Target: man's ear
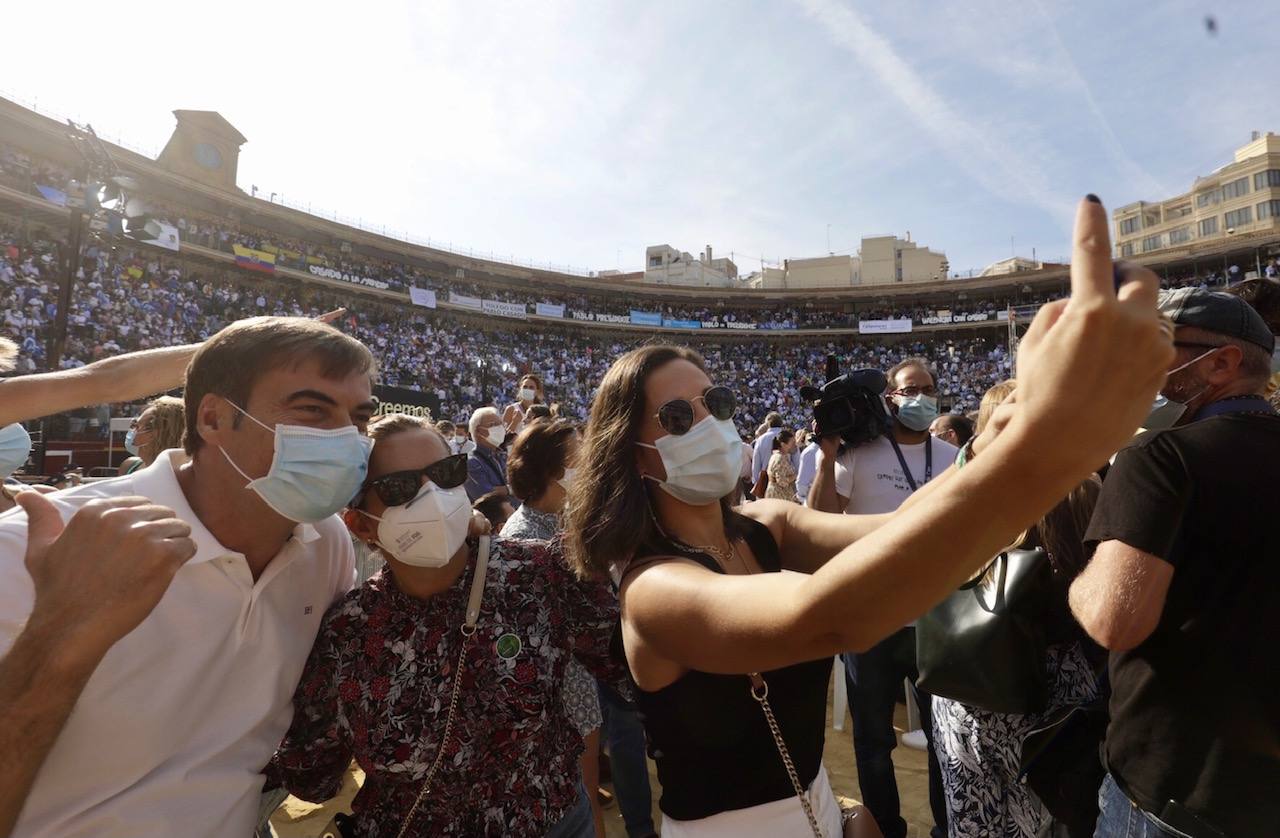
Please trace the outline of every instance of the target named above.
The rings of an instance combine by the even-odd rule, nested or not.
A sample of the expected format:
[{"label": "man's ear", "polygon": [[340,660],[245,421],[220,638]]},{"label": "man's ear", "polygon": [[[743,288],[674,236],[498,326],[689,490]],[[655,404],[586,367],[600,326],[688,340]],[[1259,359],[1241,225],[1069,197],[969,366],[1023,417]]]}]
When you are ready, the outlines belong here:
[{"label": "man's ear", "polygon": [[219,445],[223,434],[231,428],[231,423],[225,399],[212,393],[206,393],[202,398],[195,414],[196,422],[196,432],[199,438],[205,442],[215,445]]}]

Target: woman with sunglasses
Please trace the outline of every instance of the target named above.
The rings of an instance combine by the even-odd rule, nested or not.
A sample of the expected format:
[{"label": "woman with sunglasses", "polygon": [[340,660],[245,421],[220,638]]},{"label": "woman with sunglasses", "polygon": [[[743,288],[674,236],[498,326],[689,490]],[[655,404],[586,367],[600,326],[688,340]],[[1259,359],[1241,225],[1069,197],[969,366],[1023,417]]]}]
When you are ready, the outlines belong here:
[{"label": "woman with sunglasses", "polygon": [[[663,838],[697,835],[838,836],[841,817],[821,763],[831,656],[844,650],[866,650],[954,590],[1126,441],[1144,416],[1171,357],[1170,335],[1155,312],[1156,276],[1141,268],[1122,269],[1117,294],[1109,252],[1107,215],[1092,197],[1079,206],[1071,299],[1044,307],[1020,344],[1019,394],[1006,416],[974,444],[983,455],[932,480],[894,513],[882,516],[829,515],[786,502],[761,500],[734,511],[725,500],[740,473],[741,442],[733,425],[734,394],[715,385],[696,352],[674,346],[647,346],[616,360],[595,395],[568,508],[566,538],[570,558],[583,574],[613,570],[620,581],[623,647],[662,784]],[[1062,411],[1063,404],[1089,404],[1086,412]]]},{"label": "woman with sunglasses", "polygon": [[[372,423],[368,482],[344,517],[352,534],[384,555],[387,567],[334,605],[325,618],[294,698],[294,722],[268,772],[296,796],[316,803],[335,796],[353,756],[365,773],[365,782],[354,802],[354,834],[367,838],[407,836],[594,836],[595,830],[578,763],[583,741],[562,710],[564,672],[571,655],[599,677],[618,677],[609,667],[608,646],[617,617],[616,598],[607,583],[581,582],[567,570],[553,545],[531,541],[467,540],[472,513],[463,487],[466,476],[465,455],[450,455],[446,440],[423,420],[394,414]],[[470,603],[478,589],[479,607],[472,625]]]}]

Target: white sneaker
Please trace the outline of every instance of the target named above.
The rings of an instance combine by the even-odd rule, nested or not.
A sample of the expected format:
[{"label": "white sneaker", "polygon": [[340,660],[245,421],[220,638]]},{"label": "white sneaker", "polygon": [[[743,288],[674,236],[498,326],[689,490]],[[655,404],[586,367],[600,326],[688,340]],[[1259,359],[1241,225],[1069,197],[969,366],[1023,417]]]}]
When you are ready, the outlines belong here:
[{"label": "white sneaker", "polygon": [[927,740],[923,730],[919,729],[902,734],[901,741],[904,746],[916,750],[926,750],[928,746]]}]

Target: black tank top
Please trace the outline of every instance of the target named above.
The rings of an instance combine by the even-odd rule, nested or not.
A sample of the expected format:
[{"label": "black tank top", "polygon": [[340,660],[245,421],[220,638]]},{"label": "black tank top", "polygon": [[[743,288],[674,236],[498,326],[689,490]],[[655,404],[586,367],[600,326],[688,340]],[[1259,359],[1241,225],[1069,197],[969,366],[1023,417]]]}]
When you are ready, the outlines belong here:
[{"label": "black tank top", "polygon": [[[660,808],[671,819],[691,820],[793,797],[794,791],[761,708],[751,694],[748,675],[719,675],[690,670],[671,684],[653,693],[636,688],[636,702],[647,734],[650,758],[654,759],[662,788]],[[802,784],[807,787],[817,775],[823,753],[828,683],[833,666],[830,657],[762,673],[769,689],[769,700]],[[764,571],[777,572],[782,568],[777,546],[768,528],[752,519],[739,518],[746,540]],[[724,573],[716,561],[706,554],[687,554],[673,550],[672,554],[686,557],[717,573]]]}]

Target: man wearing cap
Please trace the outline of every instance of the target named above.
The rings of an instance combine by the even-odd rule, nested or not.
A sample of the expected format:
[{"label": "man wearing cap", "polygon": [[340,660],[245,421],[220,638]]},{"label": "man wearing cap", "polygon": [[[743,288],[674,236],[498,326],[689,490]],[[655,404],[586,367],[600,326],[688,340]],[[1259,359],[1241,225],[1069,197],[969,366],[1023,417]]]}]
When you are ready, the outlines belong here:
[{"label": "man wearing cap", "polygon": [[1142,434],[1116,456],[1085,538],[1096,552],[1069,592],[1073,614],[1095,640],[1110,650],[1111,716],[1104,752],[1108,773],[1100,793],[1099,836],[1203,836],[1275,834],[1280,811],[1280,603],[1280,528],[1275,527],[1274,479],[1280,472],[1280,416],[1261,395],[1269,379],[1275,340],[1263,319],[1245,300],[1222,293],[1187,287],[1163,295],[1160,308],[1174,322],[1176,356],[1161,394],[1182,411],[1170,429]]}]

